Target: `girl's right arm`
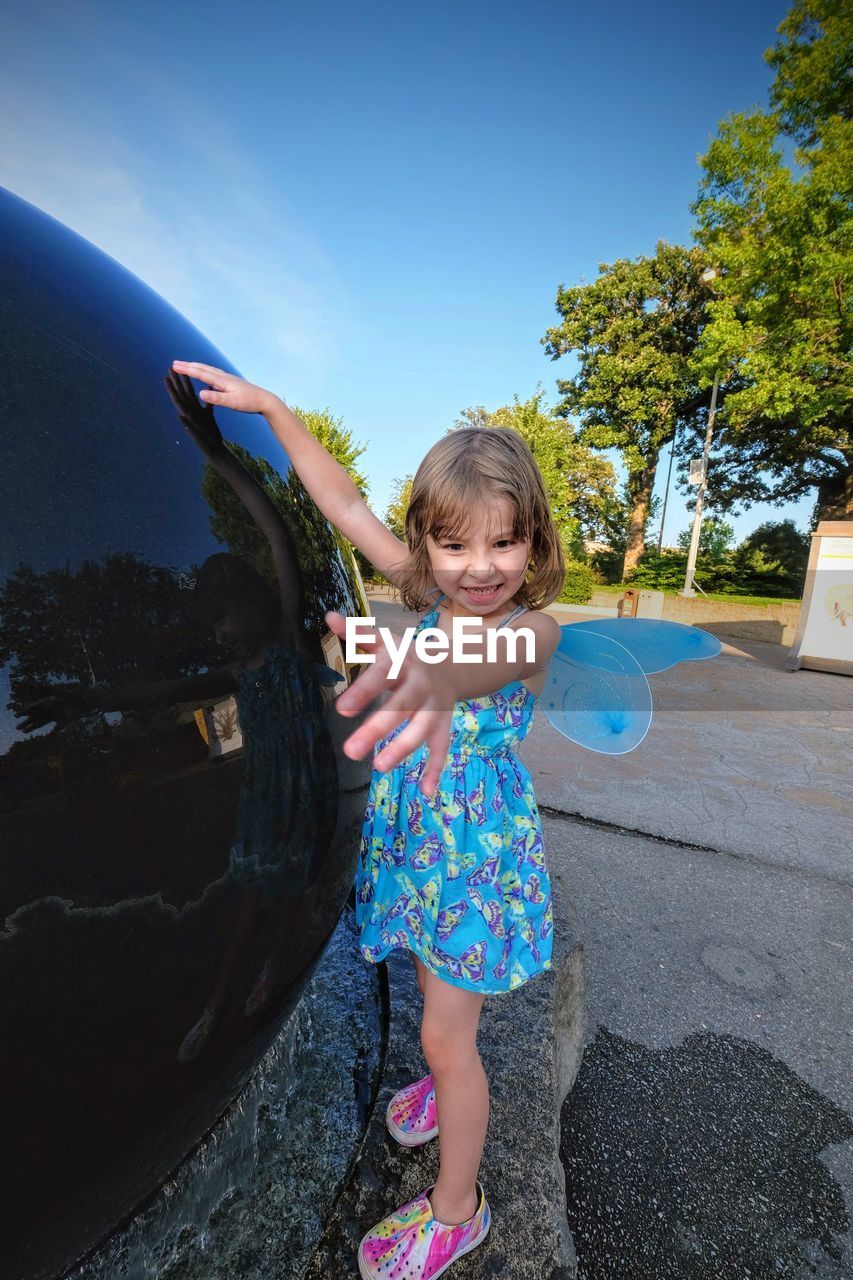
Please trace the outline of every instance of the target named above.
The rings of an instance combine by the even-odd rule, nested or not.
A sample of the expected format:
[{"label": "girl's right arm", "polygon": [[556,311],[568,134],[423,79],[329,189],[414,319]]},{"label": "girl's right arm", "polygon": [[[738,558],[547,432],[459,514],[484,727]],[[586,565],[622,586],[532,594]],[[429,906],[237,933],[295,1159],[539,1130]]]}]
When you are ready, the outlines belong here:
[{"label": "girl's right arm", "polygon": [[238,377],[208,365],[193,362],[173,361],[173,369],[209,385],[199,396],[205,403],[263,415],[287,454],[305,488],[324,516],[342,532],[372,564],[392,582],[396,582],[396,572],[408,556],[408,548],[370,510],[348,473],[277,396]]}]

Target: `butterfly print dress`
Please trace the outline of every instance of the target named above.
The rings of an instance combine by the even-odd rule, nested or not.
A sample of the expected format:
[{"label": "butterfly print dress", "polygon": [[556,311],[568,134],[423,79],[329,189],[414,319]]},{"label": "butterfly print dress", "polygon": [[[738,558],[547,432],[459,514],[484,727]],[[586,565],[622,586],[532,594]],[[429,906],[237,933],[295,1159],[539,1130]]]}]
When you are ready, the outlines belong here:
[{"label": "butterfly print dress", "polygon": [[[448,758],[432,799],[418,791],[428,752],[424,744],[388,773],[373,772],[361,839],[356,886],[356,914],[363,957],[377,963],[395,948],[409,948],[435,975],[452,984],[484,994],[504,993],[551,967],[553,922],[550,884],[544,856],[542,832],[530,772],[515,753],[532,724],[535,696],[518,680],[498,692],[455,704]],[[437,624],[438,606],[417,625],[417,631]],[[402,725],[375,747],[376,754],[403,729]],[[501,625],[524,611],[520,606]]]}]

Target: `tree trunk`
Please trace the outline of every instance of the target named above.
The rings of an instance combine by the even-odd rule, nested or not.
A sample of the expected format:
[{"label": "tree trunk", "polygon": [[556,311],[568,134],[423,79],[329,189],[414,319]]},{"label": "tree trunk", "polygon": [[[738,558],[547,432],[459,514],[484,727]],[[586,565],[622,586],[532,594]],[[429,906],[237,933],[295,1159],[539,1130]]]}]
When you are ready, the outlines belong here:
[{"label": "tree trunk", "polygon": [[623,581],[627,581],[639,563],[644,553],[646,528],[657,466],[657,457],[651,464],[641,471],[629,477],[629,491],[633,500],[633,506],[629,522],[622,576]]},{"label": "tree trunk", "polygon": [[819,520],[853,520],[853,460],[847,464],[846,471],[840,469],[836,474],[821,481],[818,488],[817,511]]}]

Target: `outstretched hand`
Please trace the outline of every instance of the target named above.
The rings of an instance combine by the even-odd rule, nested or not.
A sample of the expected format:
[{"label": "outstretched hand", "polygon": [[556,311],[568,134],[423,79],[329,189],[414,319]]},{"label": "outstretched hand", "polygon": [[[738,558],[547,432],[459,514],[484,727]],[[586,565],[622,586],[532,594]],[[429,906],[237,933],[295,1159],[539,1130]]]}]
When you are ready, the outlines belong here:
[{"label": "outstretched hand", "polygon": [[279,400],[273,393],[250,383],[239,377],[212,366],[200,363],[175,360],[172,364],[173,372],[207,383],[209,389],[201,390],[200,399],[207,405],[217,405],[247,413],[265,413]]},{"label": "outstretched hand", "polygon": [[[390,698],[367,719],[344,743],[344,750],[352,759],[363,759],[377,743],[407,721],[406,727],[376,755],[373,765],[381,772],[389,771],[404,760],[422,744],[426,743],[429,753],[427,764],[420,781],[421,792],[430,797],[434,794],[447,757],[450,742],[453,707],[438,667],[422,662],[412,650],[408,652],[396,677],[390,677],[391,656],[385,646],[375,636],[358,643],[361,651],[375,654],[375,662],[367,666],[350,688],[340,695],[335,704],[337,711],[346,716],[355,716],[384,691],[393,690]],[[344,642],[346,633],[345,619],[339,612],[327,612],[326,621],[331,630]]]}]

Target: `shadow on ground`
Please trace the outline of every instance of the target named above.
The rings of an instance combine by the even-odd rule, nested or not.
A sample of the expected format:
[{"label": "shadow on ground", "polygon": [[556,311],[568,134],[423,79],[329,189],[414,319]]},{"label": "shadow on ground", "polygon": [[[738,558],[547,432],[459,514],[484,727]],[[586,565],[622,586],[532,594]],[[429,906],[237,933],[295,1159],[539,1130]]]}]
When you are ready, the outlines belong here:
[{"label": "shadow on ground", "polygon": [[819,1156],[827,1147],[853,1138],[853,1120],[765,1050],[737,1037],[697,1033],[676,1047],[656,1051],[601,1029],[586,1051],[578,1079],[562,1110],[561,1156],[567,1178],[568,1214],[579,1262],[578,1280],[792,1280],[850,1280],[849,1219],[840,1188]]}]

